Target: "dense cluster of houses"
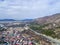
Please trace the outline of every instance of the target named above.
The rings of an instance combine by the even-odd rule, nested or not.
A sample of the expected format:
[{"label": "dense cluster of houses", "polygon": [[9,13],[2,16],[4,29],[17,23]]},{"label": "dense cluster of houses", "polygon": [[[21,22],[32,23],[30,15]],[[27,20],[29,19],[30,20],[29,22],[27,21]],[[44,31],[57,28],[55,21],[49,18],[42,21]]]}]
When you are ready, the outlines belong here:
[{"label": "dense cluster of houses", "polygon": [[13,33],[7,32],[3,32],[1,37],[2,37],[3,42],[4,40],[4,44],[2,45],[35,45],[33,39],[29,36],[30,37],[23,36],[21,32],[13,30]]}]

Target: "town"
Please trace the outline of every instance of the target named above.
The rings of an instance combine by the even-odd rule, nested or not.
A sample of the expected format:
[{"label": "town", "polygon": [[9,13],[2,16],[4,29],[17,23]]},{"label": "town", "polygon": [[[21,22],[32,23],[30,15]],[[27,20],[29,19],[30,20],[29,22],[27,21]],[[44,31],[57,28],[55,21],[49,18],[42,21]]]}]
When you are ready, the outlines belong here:
[{"label": "town", "polygon": [[[53,44],[54,45],[54,42],[52,42],[47,38],[41,35],[36,35],[39,34],[35,32],[28,27],[28,24],[19,22],[9,22],[7,23],[0,23],[0,35],[1,33],[0,38],[0,45],[52,45]],[[2,30],[2,31],[1,32],[1,30]]]}]

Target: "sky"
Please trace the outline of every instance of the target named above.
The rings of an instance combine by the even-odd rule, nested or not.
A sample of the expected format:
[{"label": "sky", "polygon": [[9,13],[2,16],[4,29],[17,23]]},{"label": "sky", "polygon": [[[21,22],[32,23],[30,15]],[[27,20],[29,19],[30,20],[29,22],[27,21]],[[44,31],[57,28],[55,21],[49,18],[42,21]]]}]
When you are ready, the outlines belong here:
[{"label": "sky", "polygon": [[32,19],[40,17],[48,16],[56,13],[60,13],[60,0],[0,0],[0,19],[19,19],[17,20],[25,19],[29,18],[27,19]]}]

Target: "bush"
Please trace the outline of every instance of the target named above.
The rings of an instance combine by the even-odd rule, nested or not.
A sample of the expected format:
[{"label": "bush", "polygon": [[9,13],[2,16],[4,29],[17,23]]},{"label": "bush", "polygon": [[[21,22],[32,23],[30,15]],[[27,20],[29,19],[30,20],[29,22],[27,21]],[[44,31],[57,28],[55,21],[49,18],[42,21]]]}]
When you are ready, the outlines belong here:
[{"label": "bush", "polygon": [[54,31],[50,30],[43,30],[42,33],[48,35],[48,36],[52,36],[54,34],[55,35]]},{"label": "bush", "polygon": [[0,27],[0,32],[5,31],[6,31],[6,29],[2,27]]}]

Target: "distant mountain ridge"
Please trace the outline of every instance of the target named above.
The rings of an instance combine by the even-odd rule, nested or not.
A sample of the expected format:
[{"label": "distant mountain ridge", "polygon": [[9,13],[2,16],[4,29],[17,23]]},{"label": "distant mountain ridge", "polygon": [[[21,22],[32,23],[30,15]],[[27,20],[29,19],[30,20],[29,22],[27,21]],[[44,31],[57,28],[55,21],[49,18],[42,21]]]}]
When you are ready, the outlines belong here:
[{"label": "distant mountain ridge", "polygon": [[25,22],[23,21],[29,22],[33,20],[34,19],[25,19],[21,20],[9,19],[0,19],[0,21],[21,21]]},{"label": "distant mountain ridge", "polygon": [[23,21],[32,21],[34,19],[23,19],[25,20],[20,20]]},{"label": "distant mountain ridge", "polygon": [[17,20],[11,19],[0,19],[0,21],[15,21]]}]

